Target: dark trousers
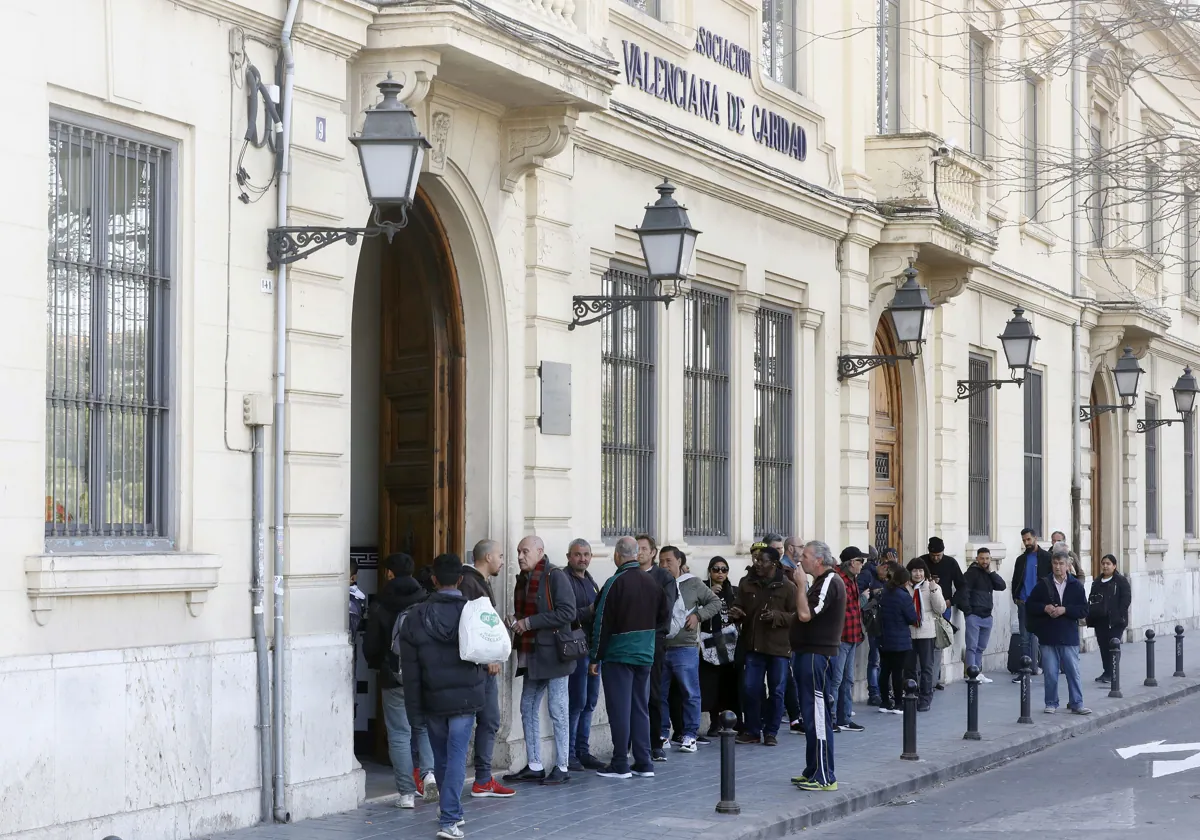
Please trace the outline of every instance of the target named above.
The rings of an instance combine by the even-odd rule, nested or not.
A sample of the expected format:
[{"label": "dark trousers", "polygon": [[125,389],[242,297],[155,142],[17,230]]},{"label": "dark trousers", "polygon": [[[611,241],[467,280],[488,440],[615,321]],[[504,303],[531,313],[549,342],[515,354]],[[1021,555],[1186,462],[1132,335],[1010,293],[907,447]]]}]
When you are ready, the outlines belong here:
[{"label": "dark trousers", "polygon": [[674,737],[681,738],[684,731],[683,720],[683,703],[680,685],[672,679],[668,693],[668,706],[672,733]]},{"label": "dark trousers", "polygon": [[662,701],[661,693],[663,660],[665,649],[665,636],[661,634],[656,634],[654,661],[649,672],[649,723],[654,742],[654,746],[658,746],[659,734],[662,729],[661,713]]},{"label": "dark trousers", "polygon": [[634,765],[638,770],[651,768],[651,730],[650,712],[653,707],[649,695],[653,682],[650,676],[650,668],[646,666],[633,666],[620,663],[604,662],[602,669],[602,682],[613,745],[612,768],[619,772],[626,772],[630,769],[627,745],[632,745]]},{"label": "dark trousers", "polygon": [[880,706],[884,708],[899,708],[903,695],[903,685],[905,665],[910,652],[906,650],[896,651],[881,650],[881,668],[879,685],[881,702]]},{"label": "dark trousers", "polygon": [[1112,677],[1112,654],[1113,648],[1111,644],[1111,639],[1122,637],[1127,627],[1120,625],[1114,626],[1105,621],[1097,624],[1094,628],[1103,666],[1103,675]]},{"label": "dark trousers", "polygon": [[912,640],[913,648],[908,655],[906,665],[906,676],[917,680],[918,686],[919,705],[929,705],[932,701],[934,689],[934,677],[937,660],[940,660],[935,649],[935,642],[933,638]]},{"label": "dark trousers", "polygon": [[732,711],[740,718],[740,682],[739,671],[734,664],[715,666],[702,661],[700,665],[700,674],[702,705],[702,711],[709,713],[709,730],[719,729],[721,712],[728,710]]},{"label": "dark trousers", "polygon": [[833,705],[826,696],[837,658],[805,653],[792,655],[793,670],[796,674],[800,684],[799,694],[804,716],[808,724],[806,731],[806,763],[803,776],[824,785],[835,783],[834,760]]}]

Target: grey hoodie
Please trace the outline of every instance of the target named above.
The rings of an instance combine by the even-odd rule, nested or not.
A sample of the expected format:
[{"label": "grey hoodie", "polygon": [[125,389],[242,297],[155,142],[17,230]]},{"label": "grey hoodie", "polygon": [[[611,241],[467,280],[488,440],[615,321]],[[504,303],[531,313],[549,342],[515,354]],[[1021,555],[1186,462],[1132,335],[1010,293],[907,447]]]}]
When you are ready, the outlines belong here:
[{"label": "grey hoodie", "polygon": [[[685,610],[689,615],[693,614],[697,615],[701,624],[720,614],[723,605],[721,599],[706,585],[691,573],[685,573],[676,580]],[[666,644],[668,648],[692,647],[698,649],[699,639],[699,626],[694,629],[683,628],[677,635],[667,638]]]}]

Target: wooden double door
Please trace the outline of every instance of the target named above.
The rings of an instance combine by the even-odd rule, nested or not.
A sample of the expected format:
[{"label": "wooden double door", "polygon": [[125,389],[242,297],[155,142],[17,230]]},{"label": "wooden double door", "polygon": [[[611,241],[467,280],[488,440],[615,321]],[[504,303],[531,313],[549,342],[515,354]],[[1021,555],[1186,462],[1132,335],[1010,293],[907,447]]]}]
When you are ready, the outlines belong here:
[{"label": "wooden double door", "polygon": [[[870,371],[870,452],[871,474],[870,493],[872,542],[878,551],[892,546],[902,555],[903,525],[903,411],[899,372],[895,365],[885,365]],[[873,352],[877,354],[896,354],[897,350],[889,319],[886,315],[879,320]]]},{"label": "wooden double door", "polygon": [[464,330],[459,286],[444,229],[423,190],[410,213],[410,222],[383,251],[381,264],[380,485],[379,545],[380,560],[394,552],[410,553],[419,569],[429,565],[440,552],[463,553],[465,501],[464,475],[465,375]]}]

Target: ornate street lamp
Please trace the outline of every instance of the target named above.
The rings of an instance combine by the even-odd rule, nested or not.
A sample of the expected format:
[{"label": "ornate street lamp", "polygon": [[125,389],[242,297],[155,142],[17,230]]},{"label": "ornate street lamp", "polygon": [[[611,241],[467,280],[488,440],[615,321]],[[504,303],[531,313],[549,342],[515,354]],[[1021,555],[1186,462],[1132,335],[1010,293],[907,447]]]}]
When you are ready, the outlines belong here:
[{"label": "ornate street lamp", "polygon": [[1006,384],[1014,383],[1021,386],[1027,373],[1033,366],[1037,342],[1041,339],[1034,332],[1032,323],[1024,317],[1024,310],[1020,308],[1013,309],[1014,317],[1007,322],[1003,333],[999,336],[1010,371],[1010,380],[958,380],[957,385],[957,400],[968,398],[991,388],[999,388]]},{"label": "ornate street lamp", "polygon": [[1137,424],[1137,432],[1144,433],[1161,426],[1166,426],[1179,422],[1184,422],[1191,414],[1194,408],[1197,395],[1200,391],[1195,377],[1189,367],[1185,367],[1184,371],[1172,389],[1175,405],[1181,418],[1144,420],[1138,419]]},{"label": "ornate street lamp", "polygon": [[904,345],[912,344],[915,349],[910,353],[895,355],[844,355],[838,357],[838,381],[860,375],[885,364],[893,365],[901,359],[912,361],[918,358],[921,344],[925,341],[925,333],[929,323],[929,317],[934,307],[925,288],[917,283],[918,274],[910,258],[909,265],[903,272],[905,281],[895,294],[886,311],[890,315],[898,342]]},{"label": "ornate street lamp", "polygon": [[1118,394],[1122,402],[1118,405],[1080,406],[1080,420],[1087,423],[1094,417],[1107,412],[1114,412],[1120,409],[1127,410],[1132,409],[1137,396],[1139,379],[1143,371],[1138,364],[1131,347],[1127,346],[1113,369],[1113,374]]},{"label": "ornate street lamp", "polygon": [[[657,188],[659,199],[647,206],[641,226],[635,229],[639,237],[650,285],[657,294],[641,295],[613,295],[573,296],[573,319],[568,329],[597,322],[617,311],[640,302],[661,302],[667,305],[681,294],[681,282],[690,273],[699,231],[692,227],[685,206],[679,204],[673,197],[676,188],[665,179]],[[672,283],[670,294],[662,294],[665,283]]]},{"label": "ornate street lamp", "polygon": [[[378,84],[384,100],[366,112],[362,133],[349,139],[358,151],[367,193],[373,208],[373,225],[365,228],[336,228],[313,226],[279,227],[268,230],[268,265],[270,269],[302,259],[334,242],[344,240],[353,245],[361,235],[365,238],[383,235],[391,242],[396,232],[408,225],[407,212],[414,202],[424,153],[431,145],[418,129],[414,112],[398,98],[403,85],[393,80],[390,71],[386,79]],[[381,209],[400,208],[401,219],[397,222],[382,220]]]}]

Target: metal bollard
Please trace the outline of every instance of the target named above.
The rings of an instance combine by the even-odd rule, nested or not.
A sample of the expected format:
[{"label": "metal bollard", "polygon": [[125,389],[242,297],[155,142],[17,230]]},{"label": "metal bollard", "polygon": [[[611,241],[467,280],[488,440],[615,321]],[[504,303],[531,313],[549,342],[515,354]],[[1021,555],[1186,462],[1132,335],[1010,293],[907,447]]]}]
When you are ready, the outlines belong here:
[{"label": "metal bollard", "polygon": [[1155,675],[1155,632],[1152,628],[1145,631],[1146,647],[1146,677],[1144,681],[1144,686],[1151,687],[1155,687],[1158,685]]},{"label": "metal bollard", "polygon": [[1028,656],[1023,656],[1021,660],[1021,675],[1020,714],[1018,724],[1033,724],[1031,701],[1031,689],[1032,659]]},{"label": "metal bollard", "polygon": [[722,727],[720,733],[721,747],[720,764],[720,800],[716,806],[716,812],[721,814],[738,815],[741,809],[736,800],[735,785],[735,728],[737,717],[732,711],[726,710],[720,715]]},{"label": "metal bollard", "polygon": [[1121,638],[1113,638],[1110,643],[1111,647],[1112,669],[1112,681],[1108,698],[1123,698],[1120,686]]},{"label": "metal bollard", "polygon": [[1179,678],[1185,677],[1183,661],[1184,626],[1178,624],[1175,628],[1175,645],[1176,667],[1173,676]]},{"label": "metal bollard", "polygon": [[901,756],[902,760],[918,761],[920,757],[917,753],[917,726],[918,684],[914,679],[908,679],[905,684],[905,692],[903,698],[903,751]]},{"label": "metal bollard", "polygon": [[979,678],[980,670],[976,665],[971,665],[966,668],[967,680],[967,730],[963,736],[964,740],[980,740],[978,720],[979,714],[978,706],[979,696]]}]

